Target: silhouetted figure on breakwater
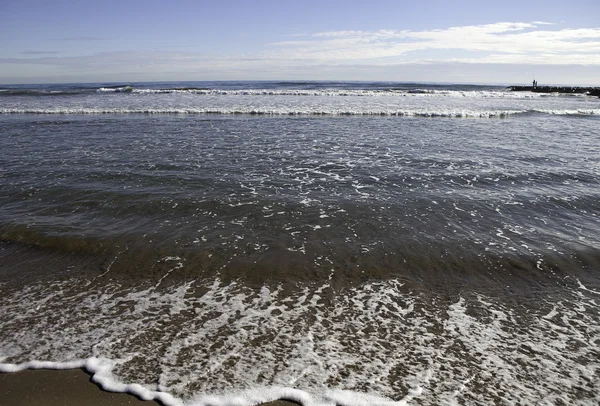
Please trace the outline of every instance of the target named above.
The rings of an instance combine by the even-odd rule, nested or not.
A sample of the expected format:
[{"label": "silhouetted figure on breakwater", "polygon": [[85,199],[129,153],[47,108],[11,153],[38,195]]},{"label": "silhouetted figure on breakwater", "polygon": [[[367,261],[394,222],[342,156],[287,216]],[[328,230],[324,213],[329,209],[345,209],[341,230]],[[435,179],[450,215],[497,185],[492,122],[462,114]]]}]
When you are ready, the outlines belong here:
[{"label": "silhouetted figure on breakwater", "polygon": [[532,88],[535,89],[537,88],[537,81],[535,80],[533,80],[533,84]]}]

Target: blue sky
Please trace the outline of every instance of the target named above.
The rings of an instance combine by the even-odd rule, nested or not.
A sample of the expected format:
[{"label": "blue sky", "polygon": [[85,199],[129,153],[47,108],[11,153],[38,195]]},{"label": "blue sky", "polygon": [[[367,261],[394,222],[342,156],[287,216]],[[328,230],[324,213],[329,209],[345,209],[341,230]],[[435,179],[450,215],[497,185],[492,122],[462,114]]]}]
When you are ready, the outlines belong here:
[{"label": "blue sky", "polygon": [[539,83],[600,85],[600,0],[544,1],[505,0],[501,2],[416,0],[412,1],[284,1],[190,1],[136,1],[73,1],[3,0],[0,6],[0,83],[20,83],[207,80],[333,80],[376,80],[510,84],[530,82],[534,74]]}]

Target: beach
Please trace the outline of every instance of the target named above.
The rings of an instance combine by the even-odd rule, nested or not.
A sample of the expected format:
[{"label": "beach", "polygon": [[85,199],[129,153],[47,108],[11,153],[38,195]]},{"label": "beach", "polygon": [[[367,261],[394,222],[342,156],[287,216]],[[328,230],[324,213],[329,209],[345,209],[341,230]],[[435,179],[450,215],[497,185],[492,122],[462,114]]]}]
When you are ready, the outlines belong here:
[{"label": "beach", "polygon": [[[13,373],[0,373],[0,397],[4,406],[29,406],[33,405],[56,406],[77,406],[84,405],[89,406],[160,405],[160,403],[153,401],[143,401],[131,395],[123,393],[115,393],[103,391],[90,380],[90,375],[80,368],[71,370],[29,370]],[[284,401],[273,401],[275,402],[264,403],[263,406],[292,406],[296,403]]]},{"label": "beach", "polygon": [[53,406],[88,405],[92,406],[101,405],[159,405],[152,401],[143,402],[128,394],[104,392],[90,381],[90,377],[86,372],[79,369],[58,371],[50,370],[29,370],[13,373],[0,373],[0,395],[3,405],[12,406],[46,405]]},{"label": "beach", "polygon": [[582,93],[512,91],[504,86],[386,82],[240,81],[232,82],[134,82],[0,86],[0,298],[0,372],[20,371],[0,374],[0,405],[47,402],[59,404],[127,404],[139,402],[136,396],[171,406],[253,406],[284,398],[308,406],[377,406],[461,404],[596,404],[600,399],[598,354],[600,331],[600,150],[597,139],[600,110],[598,98]]}]

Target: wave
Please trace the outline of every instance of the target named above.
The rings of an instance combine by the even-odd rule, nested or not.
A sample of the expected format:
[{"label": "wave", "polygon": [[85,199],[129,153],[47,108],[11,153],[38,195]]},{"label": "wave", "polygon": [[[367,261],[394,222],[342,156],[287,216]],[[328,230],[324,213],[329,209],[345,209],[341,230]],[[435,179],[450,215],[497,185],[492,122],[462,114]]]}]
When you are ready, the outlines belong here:
[{"label": "wave", "polygon": [[145,385],[124,383],[115,378],[111,370],[117,365],[114,361],[96,357],[92,357],[85,360],[80,360],[65,362],[39,361],[32,361],[20,364],[0,364],[0,372],[5,373],[17,372],[25,370],[56,370],[83,369],[92,375],[91,380],[107,392],[120,393],[127,393],[145,401],[155,401],[162,405],[169,406],[208,406],[216,404],[227,406],[231,405],[240,406],[252,406],[266,404],[280,400],[300,405],[313,406],[339,405],[360,406],[376,405],[381,406],[403,406],[408,401],[421,395],[422,387],[408,394],[400,401],[395,401],[381,397],[348,390],[328,390],[321,394],[313,394],[307,391],[288,387],[276,386],[247,389],[219,395],[198,395],[187,401],[178,398],[167,392],[149,389]]},{"label": "wave", "polygon": [[[507,90],[449,90],[420,88],[416,89],[398,89],[394,88],[384,89],[267,89],[222,89],[197,87],[165,88],[158,89],[148,88],[137,88],[129,86],[102,87],[96,90],[99,93],[121,93],[125,92],[139,94],[166,94],[181,93],[201,95],[222,95],[235,96],[239,95],[254,96],[326,96],[330,97],[335,96],[341,97],[346,96],[369,97],[388,96],[411,97],[428,97],[435,96],[469,98],[498,98],[523,99],[549,97],[556,97],[556,94],[545,94],[518,92],[511,92]],[[587,95],[579,94],[579,98]]]},{"label": "wave", "polygon": [[[327,390],[322,394],[313,394],[304,390],[281,386],[261,387],[253,389],[247,389],[220,395],[197,395],[190,401],[186,402],[170,393],[150,389],[144,385],[135,383],[129,384],[120,381],[114,376],[113,371],[117,366],[116,362],[105,358],[91,357],[86,359],[63,362],[45,361],[30,361],[19,364],[0,363],[0,373],[12,373],[27,370],[56,370],[83,369],[92,375],[91,380],[107,392],[127,393],[146,401],[155,401],[162,405],[169,406],[208,406],[213,404],[243,406],[253,406],[283,400],[301,405],[314,406],[320,406],[332,404],[342,404],[352,406],[365,406],[374,404],[382,406],[397,406],[405,403],[397,402],[381,397],[348,390]],[[409,394],[405,398],[409,400],[417,396]]]},{"label": "wave", "polygon": [[[18,333],[3,341],[5,358],[0,365],[0,372],[14,372],[26,369],[86,369],[104,390],[131,393],[145,400],[154,399],[167,406],[256,405],[279,399],[291,400],[306,406],[344,405],[348,406],[421,404],[426,405],[451,404],[477,397],[535,404],[541,399],[575,401],[594,394],[594,381],[583,378],[594,374],[596,347],[589,338],[597,334],[596,288],[575,278],[556,281],[559,291],[546,287],[543,301],[515,296],[508,299],[476,292],[447,297],[439,294],[410,292],[399,279],[368,283],[349,289],[339,289],[334,279],[322,284],[289,291],[280,286],[267,284],[254,288],[238,283],[223,283],[219,278],[164,287],[156,286],[127,287],[100,278],[92,281],[76,279],[31,285],[5,296],[0,308],[13,317],[6,320],[6,331]],[[465,385],[466,373],[484,376],[486,385]],[[549,370],[550,374],[527,372]],[[514,377],[524,377],[526,386]],[[556,351],[569,345],[570,351]]]},{"label": "wave", "polygon": [[102,93],[116,93],[129,92],[129,93],[134,91],[134,87],[127,85],[129,86],[124,86],[106,87],[102,87],[98,89],[97,88],[97,92]]},{"label": "wave", "polygon": [[466,98],[470,97],[485,98],[496,98],[519,99],[533,99],[555,97],[586,97],[589,95],[576,93],[571,94],[555,93],[543,93],[521,92],[514,92],[506,90],[485,91],[479,90],[459,90],[437,89],[418,88],[405,91],[405,93],[415,96],[421,95],[422,96],[435,96],[458,97],[462,97]]},{"label": "wave", "polygon": [[85,360],[77,360],[65,362],[39,361],[31,361],[20,364],[12,364],[0,363],[0,372],[5,373],[17,372],[29,369],[48,369],[53,370],[84,369],[92,375],[92,381],[97,384],[105,391],[132,394],[144,400],[155,400],[165,405],[183,405],[180,400],[167,393],[150,390],[139,384],[125,384],[116,380],[113,376],[111,371],[114,367],[114,362],[101,358],[92,357]]},{"label": "wave", "polygon": [[296,96],[319,97],[418,97],[428,98],[433,97],[456,98],[503,99],[519,100],[564,97],[571,97],[586,98],[590,96],[583,94],[536,93],[526,92],[513,92],[504,89],[492,90],[460,90],[420,88],[408,89],[388,88],[384,89],[320,88],[277,88],[273,89],[269,88],[230,89],[222,88],[192,87],[154,88],[146,87],[137,88],[132,85],[115,85],[96,88],[48,89],[38,89],[26,88],[18,89],[8,88],[0,89],[0,97],[19,96],[60,96],[84,94],[136,94],[140,95],[181,94],[186,94],[202,96]]},{"label": "wave", "polygon": [[23,109],[19,108],[0,108],[0,113],[5,115],[16,114],[63,115],[133,114],[152,115],[156,114],[197,115],[250,115],[273,116],[373,116],[396,117],[462,118],[499,118],[530,114],[581,116],[595,116],[600,115],[600,109],[562,109],[552,110],[544,109],[522,110],[362,110],[298,110],[281,108],[277,109],[245,109],[241,108],[223,109],[180,108],[53,108]]}]

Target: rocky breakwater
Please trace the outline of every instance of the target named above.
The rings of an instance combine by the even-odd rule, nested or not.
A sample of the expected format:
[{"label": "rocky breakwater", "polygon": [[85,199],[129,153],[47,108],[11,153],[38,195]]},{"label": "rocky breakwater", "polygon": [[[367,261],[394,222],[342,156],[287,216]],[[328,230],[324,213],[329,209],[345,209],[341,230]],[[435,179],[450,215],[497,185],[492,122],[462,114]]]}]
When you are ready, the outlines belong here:
[{"label": "rocky breakwater", "polygon": [[555,86],[538,86],[534,87],[530,86],[511,86],[508,88],[512,91],[528,91],[538,93],[563,93],[567,94],[571,93],[582,94],[586,94],[592,96],[600,97],[600,87],[577,87]]}]

